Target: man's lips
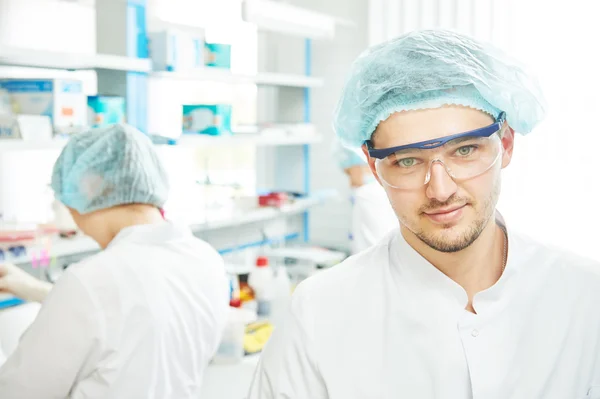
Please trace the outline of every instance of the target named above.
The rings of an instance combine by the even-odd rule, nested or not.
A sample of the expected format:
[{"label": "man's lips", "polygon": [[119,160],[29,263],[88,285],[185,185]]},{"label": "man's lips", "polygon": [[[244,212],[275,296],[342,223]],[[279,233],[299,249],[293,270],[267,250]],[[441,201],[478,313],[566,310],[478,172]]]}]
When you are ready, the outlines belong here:
[{"label": "man's lips", "polygon": [[427,218],[431,221],[436,224],[447,224],[456,222],[462,217],[464,209],[467,205],[466,204],[459,206],[455,206],[428,211],[424,213]]},{"label": "man's lips", "polygon": [[441,208],[436,210],[424,212],[425,214],[430,215],[434,215],[445,214],[453,212],[464,207],[467,204],[465,204],[458,206],[454,206],[446,208]]}]

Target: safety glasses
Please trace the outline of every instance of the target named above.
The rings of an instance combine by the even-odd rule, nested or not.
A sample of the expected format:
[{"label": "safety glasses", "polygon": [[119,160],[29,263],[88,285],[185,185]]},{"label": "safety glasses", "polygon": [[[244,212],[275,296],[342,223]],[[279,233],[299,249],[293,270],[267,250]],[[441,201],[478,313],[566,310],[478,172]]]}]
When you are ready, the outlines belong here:
[{"label": "safety glasses", "polygon": [[493,124],[476,130],[412,144],[382,149],[375,149],[370,141],[366,142],[370,156],[376,159],[375,163],[377,174],[383,182],[392,187],[403,189],[414,189],[428,183],[431,176],[431,168],[434,163],[439,163],[443,165],[450,176],[456,180],[461,180],[475,177],[490,169],[500,157],[502,151],[501,136],[494,133],[500,132],[505,120],[505,115],[503,111]]}]

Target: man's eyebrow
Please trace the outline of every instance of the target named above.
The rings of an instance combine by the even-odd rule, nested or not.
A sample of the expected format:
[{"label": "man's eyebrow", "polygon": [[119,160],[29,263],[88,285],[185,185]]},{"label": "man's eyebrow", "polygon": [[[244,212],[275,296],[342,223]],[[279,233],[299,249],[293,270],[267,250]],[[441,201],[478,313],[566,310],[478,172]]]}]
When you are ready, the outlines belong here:
[{"label": "man's eyebrow", "polygon": [[449,144],[458,144],[462,143],[466,141],[475,140],[482,138],[483,137],[463,136],[465,137],[460,137],[449,141],[444,145]]},{"label": "man's eyebrow", "polygon": [[[455,145],[463,143],[468,141],[475,140],[479,139],[481,137],[466,136],[462,137],[456,138],[445,143],[444,145],[436,147],[435,148],[443,147],[449,145]],[[393,153],[400,156],[401,155],[415,151],[427,150],[427,146],[424,146],[424,148],[408,148],[399,150]],[[438,139],[432,139],[427,141],[438,140],[440,141],[445,139],[445,137],[441,137]],[[387,147],[393,148],[397,146]],[[412,145],[411,143],[406,145]],[[385,147],[381,149],[386,149]],[[373,143],[373,147],[375,147]],[[419,144],[418,143],[413,144]]]},{"label": "man's eyebrow", "polygon": [[402,155],[413,152],[418,151],[422,151],[422,149],[416,148],[406,148],[408,149],[404,149],[394,152],[393,155]]}]

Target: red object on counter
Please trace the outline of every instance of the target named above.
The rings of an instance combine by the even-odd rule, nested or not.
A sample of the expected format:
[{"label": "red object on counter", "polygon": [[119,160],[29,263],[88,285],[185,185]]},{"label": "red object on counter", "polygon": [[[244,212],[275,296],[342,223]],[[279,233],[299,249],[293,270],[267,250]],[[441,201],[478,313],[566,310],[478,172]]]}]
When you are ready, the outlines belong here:
[{"label": "red object on counter", "polygon": [[289,197],[287,193],[279,192],[281,193],[275,192],[259,196],[259,206],[271,206],[280,207],[284,205],[289,202]]},{"label": "red object on counter", "polygon": [[267,257],[261,256],[257,258],[256,265],[258,267],[265,267],[269,266],[269,262]]}]

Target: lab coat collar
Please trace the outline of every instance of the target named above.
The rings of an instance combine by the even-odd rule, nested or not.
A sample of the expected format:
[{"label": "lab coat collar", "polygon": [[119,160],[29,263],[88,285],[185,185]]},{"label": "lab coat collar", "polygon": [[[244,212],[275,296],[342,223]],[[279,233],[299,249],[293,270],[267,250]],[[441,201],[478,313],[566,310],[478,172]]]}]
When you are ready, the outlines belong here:
[{"label": "lab coat collar", "polygon": [[132,241],[147,244],[161,244],[168,240],[172,240],[174,238],[184,237],[192,234],[188,227],[175,224],[171,222],[161,222],[157,223],[131,226],[121,230],[110,243],[107,248],[109,248],[123,241]]},{"label": "lab coat collar", "polygon": [[508,246],[507,263],[504,271],[497,282],[491,287],[476,294],[473,300],[473,305],[476,311],[480,315],[485,316],[489,314],[495,314],[504,308],[508,301],[515,296],[514,292],[517,286],[520,274],[523,264],[529,256],[526,251],[521,242],[515,234],[510,233],[504,218],[498,211],[496,214],[496,221],[500,226],[504,228],[508,238]]},{"label": "lab coat collar", "polygon": [[[464,310],[468,302],[467,292],[457,283],[443,273],[430,263],[408,244],[399,230],[390,248],[393,252],[390,256],[393,264],[408,273],[403,273],[420,287],[420,291],[435,295],[441,295],[455,309]],[[475,295],[473,305],[478,315],[503,308],[514,286],[519,269],[517,259],[518,243],[509,232],[504,219],[498,211],[496,217],[496,222],[507,231],[508,239],[508,251],[507,262],[504,272],[498,281],[491,287]]]}]

